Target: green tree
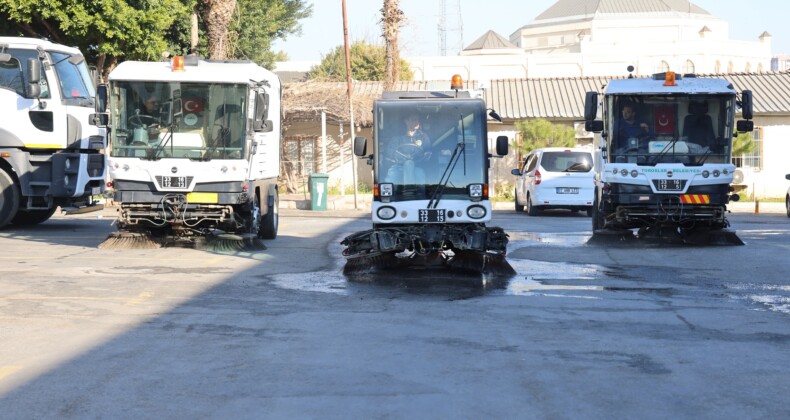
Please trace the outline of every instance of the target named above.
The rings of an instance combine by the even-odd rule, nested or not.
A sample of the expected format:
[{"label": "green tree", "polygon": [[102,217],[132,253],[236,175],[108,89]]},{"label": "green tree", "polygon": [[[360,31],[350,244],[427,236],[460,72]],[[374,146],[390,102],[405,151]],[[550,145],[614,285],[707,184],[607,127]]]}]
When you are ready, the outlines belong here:
[{"label": "green tree", "polygon": [[753,142],[753,137],[752,133],[748,132],[742,132],[737,135],[733,140],[733,147],[732,156],[737,158],[743,155],[749,154],[755,151],[757,144]]},{"label": "green tree", "polygon": [[[385,72],[385,47],[368,43],[364,41],[354,41],[350,47],[352,79],[363,81],[379,81],[384,80]],[[346,81],[344,46],[337,47],[328,54],[323,57],[320,64],[313,67],[309,73],[309,78],[336,81]],[[400,80],[411,80],[413,76],[409,63],[400,58],[399,63]]]},{"label": "green tree", "polygon": [[521,145],[521,151],[527,153],[535,149],[545,147],[574,147],[576,144],[575,132],[573,128],[566,125],[554,124],[545,119],[529,119],[516,122],[516,129],[521,132],[523,141]]},{"label": "green tree", "polygon": [[271,51],[271,45],[276,39],[285,38],[289,35],[300,33],[301,29],[300,21],[312,15],[312,5],[308,5],[305,0],[237,0],[238,7],[229,29],[229,37],[235,42],[229,42],[228,56],[239,59],[248,59],[271,69],[275,61],[282,61],[278,55],[283,53]]},{"label": "green tree", "polygon": [[161,0],[154,2],[146,0],[0,0],[0,32],[5,35],[16,36],[43,37],[59,43],[78,47],[90,62],[96,64],[105,76],[117,63],[125,59],[148,60],[159,60],[174,44],[170,30],[180,21],[189,22],[189,14],[194,7],[196,0]]}]

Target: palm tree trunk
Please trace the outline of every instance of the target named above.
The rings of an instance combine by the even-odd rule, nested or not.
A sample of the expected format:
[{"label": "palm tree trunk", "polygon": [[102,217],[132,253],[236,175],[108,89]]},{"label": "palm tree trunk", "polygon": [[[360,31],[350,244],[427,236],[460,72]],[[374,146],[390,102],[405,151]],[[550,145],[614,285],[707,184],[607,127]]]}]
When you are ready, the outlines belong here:
[{"label": "palm tree trunk", "polygon": [[385,40],[385,72],[384,91],[391,91],[394,85],[399,79],[399,64],[400,60],[399,55],[398,38],[400,26],[404,20],[403,13],[399,8],[399,0],[384,0],[383,8],[381,9],[382,15],[383,36]]},{"label": "palm tree trunk", "polygon": [[236,6],[236,0],[201,0],[202,4],[202,16],[206,30],[206,34],[208,45],[208,58],[213,59],[227,59],[227,29]]}]

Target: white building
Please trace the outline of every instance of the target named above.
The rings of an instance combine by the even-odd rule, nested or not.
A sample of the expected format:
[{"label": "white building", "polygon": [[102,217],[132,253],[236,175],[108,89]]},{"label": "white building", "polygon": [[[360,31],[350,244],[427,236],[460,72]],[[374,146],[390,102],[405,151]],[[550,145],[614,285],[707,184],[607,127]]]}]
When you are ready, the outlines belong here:
[{"label": "white building", "polygon": [[729,40],[729,23],[685,0],[558,0],[555,4],[511,35],[509,42],[491,30],[454,57],[408,57],[417,80],[444,80],[457,73],[468,79],[483,80],[510,78],[573,77],[606,76],[626,74],[626,67],[634,65],[636,75],[647,75],[668,70],[684,73],[719,73],[760,72],[771,70],[771,36],[766,32],[756,33],[754,41]]}]

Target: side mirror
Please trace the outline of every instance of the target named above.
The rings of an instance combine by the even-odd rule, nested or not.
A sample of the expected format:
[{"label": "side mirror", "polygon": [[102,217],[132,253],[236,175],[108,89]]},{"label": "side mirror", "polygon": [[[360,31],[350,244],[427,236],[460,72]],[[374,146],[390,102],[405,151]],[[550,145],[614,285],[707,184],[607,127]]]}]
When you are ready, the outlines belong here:
[{"label": "side mirror", "polygon": [[354,138],[354,154],[359,157],[365,157],[367,153],[366,146],[367,146],[367,142],[365,137],[358,136]]},{"label": "side mirror", "polygon": [[39,98],[41,94],[41,88],[39,84],[41,76],[41,62],[36,58],[28,58],[27,63],[28,63],[27,70],[28,89],[28,93],[30,98]]},{"label": "side mirror", "polygon": [[89,124],[96,126],[100,128],[106,128],[109,123],[109,115],[106,113],[93,113],[95,114],[90,114],[89,119]]},{"label": "side mirror", "polygon": [[521,176],[521,171],[518,169],[512,169],[511,172],[511,174],[517,176]]},{"label": "side mirror", "polygon": [[603,130],[603,121],[599,120],[594,120],[590,121],[585,121],[585,131],[592,132],[602,132]]},{"label": "side mirror", "polygon": [[107,112],[108,89],[106,84],[101,84],[97,86],[95,96],[95,113],[103,113]]},{"label": "side mirror", "polygon": [[743,118],[749,120],[753,118],[753,96],[751,90],[743,90],[741,98],[741,110]]},{"label": "side mirror", "polygon": [[502,122],[502,120],[500,116],[496,111],[492,110],[491,110],[488,115],[493,119],[499,122]]},{"label": "side mirror", "polygon": [[787,174],[786,177],[787,180],[790,180],[790,174]]},{"label": "side mirror", "polygon": [[268,120],[269,96],[266,92],[260,92],[256,94],[255,107],[255,113],[253,126],[253,130],[259,132],[269,132],[273,130],[272,122]]},{"label": "side mirror", "polygon": [[507,155],[509,151],[508,149],[509,145],[508,138],[507,136],[498,136],[496,140],[496,149],[497,155],[501,156],[505,156]]},{"label": "side mirror", "polygon": [[585,121],[591,121],[595,120],[597,116],[598,100],[598,92],[588,91],[585,98],[585,110],[584,115]]},{"label": "side mirror", "polygon": [[753,121],[747,120],[739,120],[738,119],[736,128],[738,132],[752,132],[754,129],[754,125]]}]

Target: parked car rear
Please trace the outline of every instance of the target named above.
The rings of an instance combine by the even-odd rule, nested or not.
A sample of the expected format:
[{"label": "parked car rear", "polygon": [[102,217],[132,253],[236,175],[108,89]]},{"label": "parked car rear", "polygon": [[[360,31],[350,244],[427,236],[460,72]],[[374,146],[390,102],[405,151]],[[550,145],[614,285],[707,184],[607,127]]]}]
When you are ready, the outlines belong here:
[{"label": "parked car rear", "polygon": [[516,211],[526,211],[531,216],[537,215],[542,209],[568,209],[572,211],[586,211],[589,217],[592,213],[592,208],[594,192],[594,177],[592,153],[586,149],[576,148],[543,148],[532,150],[522,163],[521,168],[513,169],[512,174],[517,176],[514,201]]}]

